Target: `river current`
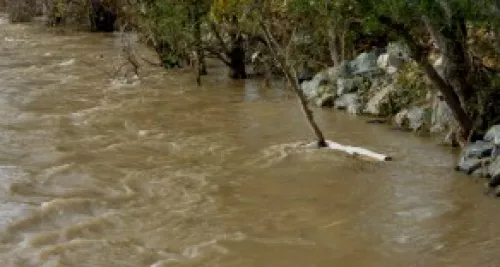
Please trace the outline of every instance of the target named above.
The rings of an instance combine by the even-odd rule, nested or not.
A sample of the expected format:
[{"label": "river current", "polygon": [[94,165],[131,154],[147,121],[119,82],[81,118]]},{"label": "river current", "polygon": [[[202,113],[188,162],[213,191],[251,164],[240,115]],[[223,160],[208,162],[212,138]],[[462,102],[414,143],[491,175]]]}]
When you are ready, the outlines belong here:
[{"label": "river current", "polygon": [[[394,156],[395,161],[381,163],[359,160],[335,151],[306,149],[301,145],[312,140],[311,133],[292,94],[278,82],[268,88],[260,80],[233,81],[227,78],[222,68],[209,66],[210,75],[203,78],[203,86],[197,87],[192,70],[163,70],[143,64],[138,79],[132,79],[122,52],[123,44],[120,34],[95,34],[47,29],[39,25],[10,25],[1,20],[0,32],[0,266],[54,266],[153,267],[172,266],[269,267],[348,266],[373,267],[406,266],[438,267],[449,266],[500,266],[500,201],[482,195],[484,183],[452,172],[456,154],[431,140],[367,123],[364,119],[329,110],[315,110],[315,115],[328,138],[344,144],[361,146]],[[137,54],[154,59],[153,55],[137,44]]]}]

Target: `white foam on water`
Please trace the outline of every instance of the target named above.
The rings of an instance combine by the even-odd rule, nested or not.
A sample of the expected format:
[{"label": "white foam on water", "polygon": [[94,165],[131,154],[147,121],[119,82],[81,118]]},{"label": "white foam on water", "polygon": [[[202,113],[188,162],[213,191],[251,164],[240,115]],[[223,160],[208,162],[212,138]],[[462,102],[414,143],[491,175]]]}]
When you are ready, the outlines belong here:
[{"label": "white foam on water", "polygon": [[133,76],[129,77],[122,77],[116,78],[111,80],[111,86],[116,89],[116,88],[131,87],[135,87],[141,84],[140,80],[138,76],[134,74]]},{"label": "white foam on water", "polygon": [[66,66],[75,65],[73,64],[77,61],[74,59],[71,59],[64,61],[60,63],[59,62],[59,66]]},{"label": "white foam on water", "polygon": [[224,234],[216,236],[213,240],[204,241],[199,243],[188,247],[183,250],[181,255],[188,259],[196,259],[202,257],[207,254],[211,253],[226,254],[230,251],[225,247],[219,244],[221,240],[222,241],[228,241],[239,242],[247,239],[247,237],[244,233],[240,232],[229,234]]},{"label": "white foam on water", "polygon": [[43,183],[46,182],[52,177],[59,174],[66,172],[71,169],[75,165],[72,163],[66,163],[68,164],[64,164],[50,167],[42,171],[42,172],[39,178],[41,178],[41,182]]},{"label": "white foam on water", "polygon": [[89,206],[87,205],[92,204],[93,200],[86,198],[57,198],[49,201],[43,202],[42,202],[40,206],[42,212],[49,212],[55,210],[72,209],[70,208]]},{"label": "white foam on water", "polygon": [[299,246],[313,246],[317,245],[317,243],[313,241],[306,240],[302,238],[290,237],[284,237],[280,238],[250,238],[248,239],[258,243],[267,244],[281,244]]},{"label": "white foam on water", "polygon": [[263,149],[256,159],[251,160],[246,163],[253,167],[262,168],[266,168],[274,165],[282,161],[291,155],[301,150],[303,143],[299,142],[294,143],[282,144],[273,145]]},{"label": "white foam on water", "polygon": [[9,19],[5,17],[1,16],[3,17],[0,17],[0,25],[5,25],[10,24]]}]

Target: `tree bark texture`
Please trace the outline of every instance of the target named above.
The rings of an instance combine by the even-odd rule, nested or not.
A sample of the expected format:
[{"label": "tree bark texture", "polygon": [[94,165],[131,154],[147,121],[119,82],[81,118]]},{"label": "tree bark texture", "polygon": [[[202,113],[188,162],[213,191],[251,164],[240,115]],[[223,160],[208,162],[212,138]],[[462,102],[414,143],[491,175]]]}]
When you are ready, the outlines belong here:
[{"label": "tree bark texture", "polygon": [[[445,70],[442,77],[429,61],[425,47],[421,44],[411,35],[411,30],[404,25],[394,22],[391,18],[382,16],[378,20],[394,31],[405,40],[411,51],[412,58],[418,63],[429,78],[435,85],[442,94],[446,102],[452,111],[462,130],[462,137],[467,139],[474,127],[473,121],[465,108],[467,99],[466,97],[470,97],[473,92],[472,88],[467,79],[469,70],[465,54],[465,48],[462,39],[451,39],[452,34],[458,34],[449,31],[457,31],[462,29],[457,28],[453,29],[440,29],[440,32],[447,31],[447,35],[440,34],[438,42],[442,42],[445,47],[447,60]],[[455,52],[459,54],[456,57],[452,56]]]}]

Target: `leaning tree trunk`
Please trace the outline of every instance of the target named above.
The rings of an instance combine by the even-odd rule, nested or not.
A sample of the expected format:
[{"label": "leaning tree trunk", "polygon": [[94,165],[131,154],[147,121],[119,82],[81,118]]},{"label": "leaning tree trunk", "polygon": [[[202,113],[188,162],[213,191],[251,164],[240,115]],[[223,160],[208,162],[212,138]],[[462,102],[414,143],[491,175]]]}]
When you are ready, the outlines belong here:
[{"label": "leaning tree trunk", "polygon": [[[462,130],[462,136],[465,140],[469,137],[473,130],[473,121],[462,103],[461,98],[465,101],[464,96],[470,95],[472,88],[467,78],[469,76],[459,77],[460,74],[464,75],[468,74],[467,70],[462,69],[465,63],[457,62],[461,59],[465,59],[462,55],[458,55],[457,58],[450,57],[448,64],[452,63],[455,65],[449,65],[447,70],[442,77],[429,61],[428,54],[425,47],[412,36],[409,28],[402,24],[397,23],[389,17],[381,16],[378,21],[387,26],[404,39],[410,49],[412,58],[418,63],[429,78],[442,94],[446,102],[452,111],[455,118],[459,124]],[[456,52],[462,45],[456,43],[461,41],[457,40],[446,39],[447,44],[450,48],[449,54],[452,50]],[[440,30],[450,30],[444,28]],[[460,80],[464,84],[459,84]]]},{"label": "leaning tree trunk", "polygon": [[496,43],[496,47],[500,47],[500,0],[495,0],[493,4],[492,12],[493,16],[491,17],[495,18],[492,24],[494,28],[495,39]]},{"label": "leaning tree trunk", "polygon": [[314,134],[316,135],[318,147],[322,148],[324,147],[328,147],[328,143],[326,141],[322,132],[319,127],[316,123],[312,112],[308,105],[307,99],[300,87],[298,80],[297,74],[294,68],[288,62],[276,41],[272,35],[267,25],[263,22],[261,22],[261,27],[264,33],[266,39],[267,45],[273,57],[280,67],[284,73],[285,77],[290,85],[297,96],[303,112]]},{"label": "leaning tree trunk", "polygon": [[463,108],[470,111],[470,107],[476,103],[471,103],[475,98],[474,94],[475,92],[472,83],[474,68],[471,58],[468,53],[466,36],[468,36],[464,19],[454,15],[446,25],[432,23],[431,19],[424,17],[424,21],[428,30],[435,40],[442,56],[442,71],[441,76],[455,91],[458,95]]}]

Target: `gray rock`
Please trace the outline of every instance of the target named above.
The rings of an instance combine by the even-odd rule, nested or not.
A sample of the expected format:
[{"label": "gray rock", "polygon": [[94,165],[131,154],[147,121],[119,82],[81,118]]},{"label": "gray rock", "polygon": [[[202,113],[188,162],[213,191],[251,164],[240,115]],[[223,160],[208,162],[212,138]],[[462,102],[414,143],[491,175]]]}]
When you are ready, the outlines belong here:
[{"label": "gray rock", "polygon": [[408,125],[409,129],[413,131],[417,131],[421,129],[424,123],[424,120],[425,112],[424,108],[418,107],[414,107],[407,111]]},{"label": "gray rock", "polygon": [[[337,79],[350,75],[345,62],[344,64],[326,69],[318,73],[310,80],[306,80],[301,83],[301,88],[304,93],[308,99],[313,100],[315,103],[317,99],[324,98],[324,93],[332,94],[336,94],[335,90],[337,83]],[[329,89],[325,91],[325,85]]]},{"label": "gray rock", "polygon": [[347,93],[350,93],[356,90],[355,81],[352,79],[344,78],[340,78],[336,80],[337,84],[337,96],[340,96]]},{"label": "gray rock", "polygon": [[353,71],[351,72],[355,75],[376,71],[378,69],[377,64],[377,56],[375,53],[371,52],[367,53],[368,52],[364,52],[357,57],[349,63],[349,68]]},{"label": "gray rock", "polygon": [[471,174],[475,171],[479,169],[482,165],[482,160],[477,158],[471,158],[461,157],[458,163],[457,168],[458,170],[467,174]]},{"label": "gray rock", "polygon": [[377,60],[377,66],[384,71],[389,74],[393,74],[397,72],[397,70],[401,68],[404,64],[404,63],[403,59],[397,56],[390,54],[386,53],[379,56]]},{"label": "gray rock", "polygon": [[467,158],[474,158],[479,159],[483,158],[488,157],[490,156],[494,146],[491,142],[483,141],[480,140],[473,143],[468,144],[463,150],[462,153],[462,157]]},{"label": "gray rock", "polygon": [[488,182],[489,187],[498,187],[496,186],[500,185],[500,158],[496,158],[495,160],[491,162],[488,168],[488,173],[491,179],[490,178],[489,184]]},{"label": "gray rock", "polygon": [[424,124],[425,118],[425,109],[421,107],[414,107],[409,109],[404,109],[397,113],[394,117],[394,122],[397,126],[401,128],[406,129],[413,131],[417,131],[421,130]]},{"label": "gray rock", "polygon": [[443,144],[450,145],[456,144],[456,134],[460,127],[454,116],[452,111],[446,103],[440,93],[432,93],[432,95],[427,96],[427,100],[428,98],[432,104],[432,108],[430,122],[429,132],[432,134],[441,138]]},{"label": "gray rock", "polygon": [[440,95],[435,95],[433,103],[433,108],[431,122],[431,132],[436,133],[445,131],[448,127],[454,120],[453,114],[446,102],[442,100]]},{"label": "gray rock", "polygon": [[335,88],[330,84],[326,83],[321,85],[317,87],[316,91],[312,99],[311,99],[313,103],[320,107],[333,107],[334,103],[335,95]]},{"label": "gray rock", "polygon": [[317,86],[319,85],[319,82],[316,82],[313,80],[309,81],[305,81],[302,83],[301,84],[301,89],[306,97],[309,99],[313,98],[315,94]]},{"label": "gray rock", "polygon": [[335,100],[335,108],[339,109],[343,109],[347,110],[348,113],[353,114],[358,114],[360,109],[360,103],[358,95],[354,93],[348,93],[350,94],[345,94],[339,97]]},{"label": "gray rock", "polygon": [[[457,165],[457,169],[466,173],[469,174],[473,173],[476,170],[484,166],[484,159],[490,156],[494,145],[490,142],[482,141],[478,141],[469,144],[463,149]],[[500,162],[497,164],[499,168],[495,168],[495,163],[492,163],[487,171],[491,174],[493,169],[497,170],[500,175]]]},{"label": "gray rock", "polygon": [[354,115],[358,115],[361,111],[361,105],[357,96],[355,99],[351,99],[349,104],[347,107],[347,113]]},{"label": "gray rock", "polygon": [[369,99],[365,107],[364,112],[369,114],[376,115],[384,115],[382,114],[383,112],[382,107],[383,105],[388,103],[389,101],[390,93],[394,91],[395,89],[394,85],[390,84],[377,92]]},{"label": "gray rock", "polygon": [[499,142],[500,140],[500,125],[494,125],[489,129],[484,137],[484,140],[494,142],[496,138],[497,142]]},{"label": "gray rock", "polygon": [[347,61],[343,61],[340,65],[328,68],[325,70],[323,72],[328,81],[332,83],[336,83],[337,79],[342,78],[346,78],[352,76],[352,73],[349,67],[349,62]]},{"label": "gray rock", "polygon": [[493,160],[497,159],[500,155],[500,144],[496,144],[494,141],[494,147],[491,153],[490,158]]},{"label": "gray rock", "polygon": [[322,71],[314,76],[312,80],[302,82],[301,87],[301,88],[304,93],[309,99],[314,99],[317,95],[317,90],[320,85],[323,84],[328,81],[328,80],[326,76]]},{"label": "gray rock", "polygon": [[408,111],[407,109],[403,109],[396,114],[393,119],[396,126],[397,126],[400,128],[408,128]]}]

